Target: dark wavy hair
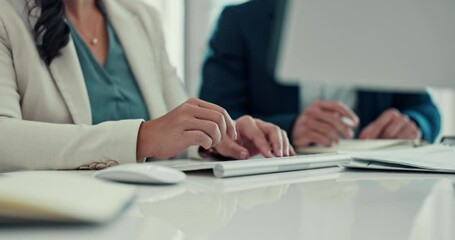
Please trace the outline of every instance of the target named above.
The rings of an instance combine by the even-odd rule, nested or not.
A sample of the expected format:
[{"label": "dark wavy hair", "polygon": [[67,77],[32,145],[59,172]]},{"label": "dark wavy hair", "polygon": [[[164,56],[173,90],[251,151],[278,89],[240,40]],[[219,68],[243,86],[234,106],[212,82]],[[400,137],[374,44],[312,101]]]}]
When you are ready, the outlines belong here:
[{"label": "dark wavy hair", "polygon": [[43,61],[49,66],[55,58],[60,54],[62,48],[63,48],[68,44],[70,37],[70,29],[65,20],[65,9],[63,0],[28,0],[35,2],[29,13],[30,15],[33,9],[38,8],[41,10],[37,21],[34,27],[34,35],[39,53]]}]

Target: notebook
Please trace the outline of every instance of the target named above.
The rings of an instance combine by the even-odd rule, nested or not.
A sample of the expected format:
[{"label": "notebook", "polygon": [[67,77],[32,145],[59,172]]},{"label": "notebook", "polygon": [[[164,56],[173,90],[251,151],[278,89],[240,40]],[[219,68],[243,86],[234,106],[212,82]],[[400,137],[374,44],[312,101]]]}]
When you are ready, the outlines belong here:
[{"label": "notebook", "polygon": [[346,163],[350,161],[349,156],[342,154],[315,154],[317,155],[296,156],[277,158],[257,158],[245,160],[217,161],[207,161],[183,159],[179,160],[161,161],[154,161],[153,164],[156,164],[171,167],[183,171],[212,170],[215,177],[219,178],[232,177],[251,175],[270,173],[292,171],[337,166],[342,163]]},{"label": "notebook", "polygon": [[390,150],[393,149],[397,149],[412,148],[419,145],[419,142],[408,140],[382,139],[376,140],[342,140],[337,144],[330,147],[316,146],[312,146],[303,148],[299,148],[297,151],[303,154],[329,153],[334,153],[342,151],[347,151],[352,152],[357,151],[368,151],[386,149]]},{"label": "notebook", "polygon": [[114,183],[107,182],[96,179],[91,176],[84,176],[76,173],[60,171],[31,171],[29,172],[21,172],[0,174],[0,222],[5,223],[30,222],[67,222],[90,223],[102,223],[111,219],[121,212],[134,197],[137,191],[136,187]]},{"label": "notebook", "polygon": [[340,164],[341,166],[349,168],[375,169],[386,170],[418,171],[429,172],[455,173],[455,147],[453,146],[441,144],[434,144],[421,147],[410,149],[390,151],[376,151],[353,153],[349,153],[352,159],[350,162]]}]

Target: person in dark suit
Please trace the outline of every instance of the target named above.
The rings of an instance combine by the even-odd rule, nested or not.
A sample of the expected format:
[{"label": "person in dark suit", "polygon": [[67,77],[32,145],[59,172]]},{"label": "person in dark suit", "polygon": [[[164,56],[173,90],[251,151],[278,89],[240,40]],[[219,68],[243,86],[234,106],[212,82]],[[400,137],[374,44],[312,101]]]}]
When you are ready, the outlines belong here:
[{"label": "person in dark suit", "polygon": [[311,90],[305,83],[300,87],[279,85],[268,69],[269,53],[278,1],[272,0],[252,0],[245,3],[226,7],[222,12],[209,44],[209,51],[203,67],[200,97],[205,100],[216,103],[225,108],[235,117],[247,114],[276,124],[286,130],[294,146],[303,147],[313,144],[328,146],[342,138],[358,137],[362,139],[422,139],[432,143],[440,131],[440,113],[427,92],[411,93],[376,92],[353,89],[339,89],[335,86],[323,86],[318,89],[328,88],[330,92],[343,92],[345,97],[340,99],[335,94],[331,96],[310,96],[301,90]]}]

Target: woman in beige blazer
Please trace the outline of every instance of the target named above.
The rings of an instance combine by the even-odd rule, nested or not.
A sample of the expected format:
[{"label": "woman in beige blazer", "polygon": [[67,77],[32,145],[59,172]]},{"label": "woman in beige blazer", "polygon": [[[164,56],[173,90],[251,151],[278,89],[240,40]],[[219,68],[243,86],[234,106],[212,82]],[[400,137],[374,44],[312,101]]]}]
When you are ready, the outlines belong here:
[{"label": "woman in beige blazer", "polygon": [[[192,146],[201,146],[202,151],[219,154],[229,158],[242,159],[260,153],[267,157],[294,155],[285,132],[271,124],[246,116],[234,122],[221,107],[196,99],[187,99],[182,86],[169,62],[157,14],[152,7],[140,0],[107,0],[98,2],[94,0],[0,0],[0,171],[8,171],[26,169],[81,169],[97,165],[99,169],[110,164],[138,162],[146,158],[165,159],[175,156]],[[99,66],[104,67],[111,53],[108,26],[112,26],[121,44],[120,52],[125,55],[136,84],[142,95],[145,110],[151,120],[125,119],[94,124],[92,117],[96,110],[92,109],[93,99],[89,96],[84,66],[73,34],[77,34]]]}]

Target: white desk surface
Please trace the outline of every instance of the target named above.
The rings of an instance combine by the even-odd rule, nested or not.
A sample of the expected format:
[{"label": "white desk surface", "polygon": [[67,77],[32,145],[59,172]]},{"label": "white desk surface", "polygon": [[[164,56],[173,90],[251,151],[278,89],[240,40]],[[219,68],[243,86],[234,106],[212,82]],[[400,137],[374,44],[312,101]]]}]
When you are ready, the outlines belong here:
[{"label": "white desk surface", "polygon": [[228,240],[247,239],[290,239],[385,240],[447,240],[455,240],[455,175],[412,173],[343,171],[337,168],[321,169],[225,179],[216,179],[208,174],[190,175],[186,183],[173,186],[141,186],[138,198],[116,219],[104,225],[76,226],[71,225],[55,226],[0,226],[0,239],[130,239],[224,239]]}]

